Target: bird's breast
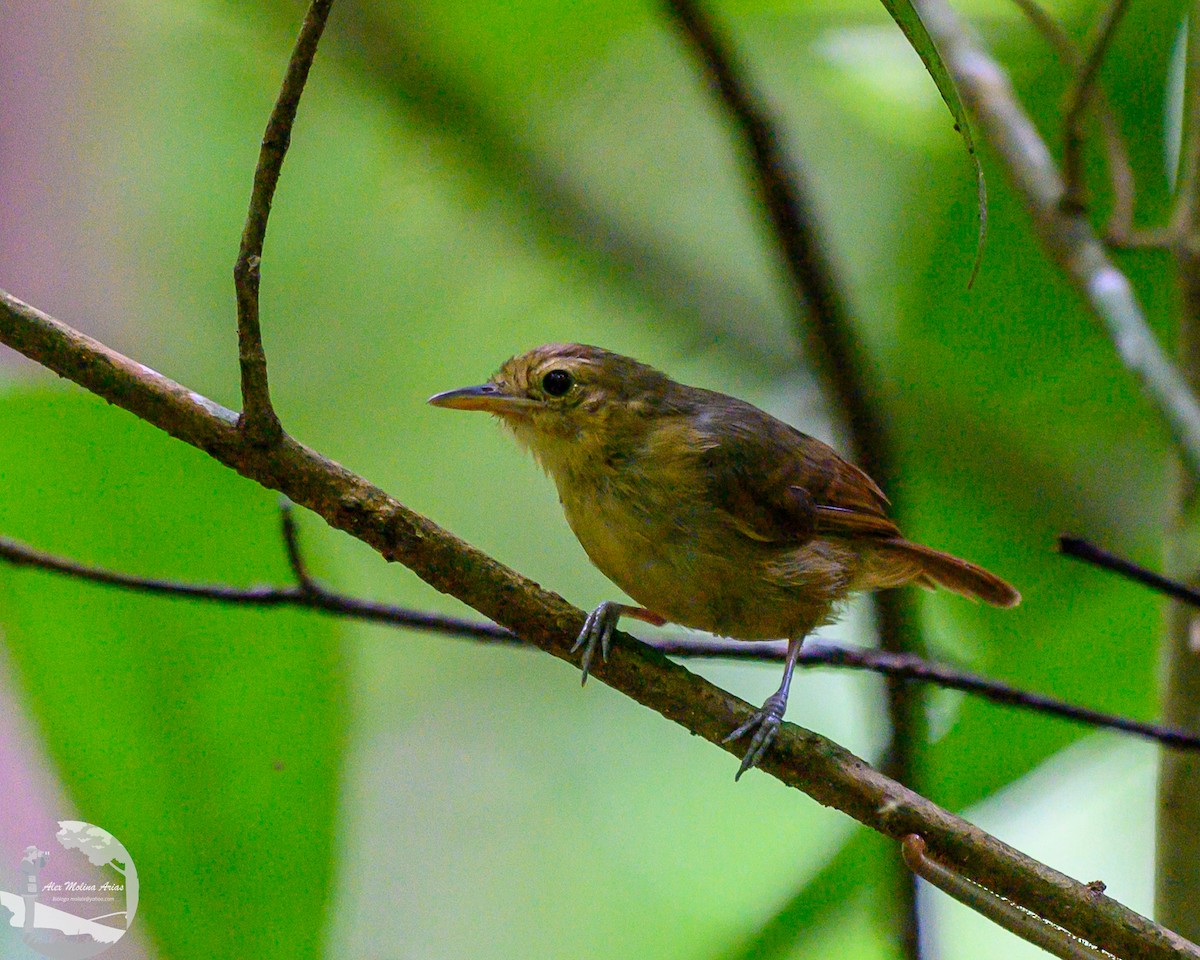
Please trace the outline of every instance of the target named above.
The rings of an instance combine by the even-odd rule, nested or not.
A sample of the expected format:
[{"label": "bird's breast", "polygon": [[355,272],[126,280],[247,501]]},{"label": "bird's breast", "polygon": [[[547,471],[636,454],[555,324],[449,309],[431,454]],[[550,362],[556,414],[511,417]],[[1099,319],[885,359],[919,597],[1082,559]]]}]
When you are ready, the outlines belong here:
[{"label": "bird's breast", "polygon": [[633,599],[669,621],[739,639],[781,638],[806,633],[827,616],[832,603],[846,592],[843,557],[825,557],[822,545],[794,548],[759,543],[744,537],[715,514],[700,486],[702,479],[685,475],[668,478],[643,476],[626,462],[619,470],[595,473],[585,478],[555,476],[567,521],[594,565]]},{"label": "bird's breast", "polygon": [[696,547],[694,529],[696,518],[690,515],[685,502],[668,502],[660,495],[661,485],[651,482],[639,483],[629,469],[607,471],[588,479],[570,478],[559,484],[560,497],[568,523],[591,559],[604,574],[641,602],[635,591],[642,585],[660,595],[688,577]]}]

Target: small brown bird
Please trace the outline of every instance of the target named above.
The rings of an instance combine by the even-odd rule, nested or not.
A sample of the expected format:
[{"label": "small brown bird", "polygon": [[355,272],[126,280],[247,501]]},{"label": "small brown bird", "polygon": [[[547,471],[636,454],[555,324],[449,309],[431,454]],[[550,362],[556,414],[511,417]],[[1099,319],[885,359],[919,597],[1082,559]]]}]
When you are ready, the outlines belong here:
[{"label": "small brown bird", "polygon": [[607,601],[590,613],[574,648],[583,647],[584,681],[596,650],[606,658],[618,618],[629,615],[657,625],[671,622],[741,640],[788,638],[788,653],[781,687],[727,741],[753,734],[737,777],[760,761],[782,723],[795,662],[805,635],[834,617],[837,605],[852,592],[915,583],[931,589],[937,586],[1002,607],[1016,606],[1021,597],[1008,583],[966,560],[905,540],[886,514],[887,498],[868,475],[826,445],[745,402],[719,393],[684,385],[631,358],[584,344],[548,344],[508,360],[486,384],[439,393],[428,401],[436,406],[495,413],[555,481],[568,523],[594,564],[642,607]]}]

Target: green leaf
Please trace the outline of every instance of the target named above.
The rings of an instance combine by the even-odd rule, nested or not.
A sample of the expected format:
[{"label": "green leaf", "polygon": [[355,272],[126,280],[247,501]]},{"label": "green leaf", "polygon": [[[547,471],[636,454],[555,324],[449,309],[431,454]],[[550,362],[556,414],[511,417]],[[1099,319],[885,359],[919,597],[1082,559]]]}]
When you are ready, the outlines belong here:
[{"label": "green leaf", "polygon": [[[798,945],[810,946],[820,936],[829,937],[828,926],[836,913],[865,892],[875,896],[891,891],[887,884],[888,872],[893,869],[898,859],[893,841],[864,828],[854,832],[828,861],[774,910],[768,919],[755,925],[745,938],[712,953],[713,960],[785,960],[798,955]],[[877,922],[883,929],[887,927],[886,913],[877,911]],[[886,933],[881,930],[880,941],[886,941]]]},{"label": "green leaf", "polygon": [[922,21],[912,0],[881,0],[884,6],[905,35],[910,44],[920,57],[955,121],[955,129],[961,137],[975,172],[979,226],[975,258],[967,287],[972,286],[980,266],[987,229],[987,187],[983,169],[977,153],[966,111],[954,81],[946,67],[934,41]]},{"label": "green leaf", "polygon": [[[333,829],[346,724],[343,665],[333,624],[301,613],[245,610],[168,598],[148,598],[37,571],[3,566],[0,570],[0,624],[21,691],[75,810],[120,838],[138,867],[142,896],[134,927],[148,926],[165,957],[198,958],[222,955],[233,942],[240,956],[313,958],[320,954],[332,873]],[[79,393],[51,392],[0,397],[0,533],[87,563],[158,577],[238,583],[287,582],[273,496],[127,414]]]}]

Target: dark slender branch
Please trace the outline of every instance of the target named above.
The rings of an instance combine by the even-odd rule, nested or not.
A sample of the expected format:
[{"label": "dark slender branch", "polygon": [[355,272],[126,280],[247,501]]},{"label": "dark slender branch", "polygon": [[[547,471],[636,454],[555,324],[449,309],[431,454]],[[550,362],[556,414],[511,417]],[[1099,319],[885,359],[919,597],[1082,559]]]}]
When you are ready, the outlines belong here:
[{"label": "dark slender branch", "polygon": [[281,530],[288,562],[299,587],[308,594],[318,594],[322,592],[321,587],[310,575],[299,544],[298,531],[293,506],[285,496],[280,502]]},{"label": "dark slender branch", "polygon": [[[907,681],[901,672],[885,674],[885,683],[889,736],[881,762],[883,773],[917,789],[921,782],[922,761],[928,744],[928,722],[923,688]],[[891,590],[874,595],[874,603],[879,627],[880,653],[902,662],[910,658],[913,663],[923,662],[919,654],[924,653],[924,645],[916,621],[914,601],[907,591]],[[922,956],[922,916],[919,907],[917,884],[909,872],[894,863],[889,898],[895,904],[896,928],[902,955],[907,960],[919,960]]]},{"label": "dark slender branch", "polygon": [[[700,0],[665,0],[666,10],[707,75],[714,92],[740,135],[749,162],[749,181],[761,205],[787,272],[797,308],[796,328],[846,421],[855,460],[886,490],[892,485],[891,455],[878,399],[871,393],[867,357],[849,316],[802,176],[783,148],[783,136],[727,41],[706,14]],[[885,773],[906,784],[915,787],[920,753],[926,740],[921,690],[889,678],[887,689],[890,742],[885,754]],[[893,653],[913,653],[922,650],[910,598],[898,592],[875,597],[881,647]],[[897,930],[904,956],[911,960],[920,957],[920,937],[915,885],[907,871],[896,869],[900,887],[892,901],[896,908]]]},{"label": "dark slender branch", "polygon": [[[457,635],[485,641],[521,644],[521,640],[509,631],[494,624],[415,610],[340,594],[326,589],[309,577],[292,587],[261,585],[244,587],[216,584],[194,584],[165,579],[141,577],[86,565],[41,551],[9,538],[0,537],[0,559],[14,565],[63,574],[75,579],[150,595],[170,596],[229,605],[261,608],[284,607],[306,608],[345,618]],[[285,513],[285,528],[295,526],[289,514]]]},{"label": "dark slender branch", "polygon": [[1164,745],[1186,750],[1200,750],[1200,737],[1174,728],[1134,720],[1076,705],[928,661],[911,654],[891,654],[884,651],[861,650],[821,645],[813,650],[813,655],[821,655],[823,666],[856,666],[897,677],[933,683],[938,686],[974,694],[995,703],[1009,705],[1093,726],[1123,731],[1150,739]]},{"label": "dark slender branch", "polygon": [[985,888],[928,857],[923,839],[914,833],[900,841],[904,859],[913,873],[1015,935],[1064,960],[1106,960],[1112,955],[1104,954],[1058,927],[998,896]]},{"label": "dark slender branch", "polygon": [[1084,211],[1087,204],[1086,181],[1083,162],[1085,141],[1084,124],[1088,108],[1096,98],[1097,76],[1115,33],[1116,29],[1128,6],[1129,0],[1112,0],[1104,9],[1093,30],[1087,54],[1078,67],[1067,95],[1063,126],[1063,174],[1065,187],[1061,202],[1064,209],[1070,212]]},{"label": "dark slender branch", "polygon": [[[47,553],[13,539],[0,537],[0,562],[61,574],[82,581],[148,594],[214,602],[232,606],[291,607],[313,610],[343,618],[427,631],[492,643],[522,645],[526,642],[499,625],[352,597],[324,587],[309,574],[299,546],[292,505],[285,503],[281,512],[282,534],[296,585],[288,587],[261,585],[242,588],[215,584],[193,584],[165,579],[140,577],[91,566]],[[803,648],[797,665],[810,668],[827,667],[870,671],[903,682],[922,682],[975,695],[989,701],[1092,726],[1134,734],[1176,749],[1200,751],[1200,736],[1099,711],[1018,688],[910,654],[840,646],[817,641]],[[679,657],[782,662],[786,654],[786,642],[749,642],[712,638],[655,638],[642,641],[662,653]]]},{"label": "dark slender branch", "polygon": [[239,423],[252,442],[267,446],[277,443],[283,432],[270,400],[265,351],[263,346],[259,316],[260,268],[268,220],[274,195],[289,144],[298,106],[333,0],[313,0],[306,15],[292,53],[278,97],[265,129],[255,174],[249,208],[234,269],[243,411]]},{"label": "dark slender branch", "polygon": [[1063,554],[1116,573],[1175,599],[1200,608],[1200,590],[1196,589],[1152,571],[1095,545],[1086,540],[1063,535],[1058,538],[1058,548]]}]

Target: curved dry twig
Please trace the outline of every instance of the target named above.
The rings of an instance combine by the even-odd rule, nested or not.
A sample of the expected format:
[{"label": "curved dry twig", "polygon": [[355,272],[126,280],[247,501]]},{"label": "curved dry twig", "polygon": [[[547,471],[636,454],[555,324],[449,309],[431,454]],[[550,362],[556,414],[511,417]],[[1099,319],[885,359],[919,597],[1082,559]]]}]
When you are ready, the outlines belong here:
[{"label": "curved dry twig", "polygon": [[[1015,935],[1064,960],[1111,960],[1111,955],[1103,953],[1074,937],[1061,928],[1000,897],[969,879],[946,867],[928,856],[924,841],[919,835],[911,834],[900,841],[904,859],[913,873]],[[1102,886],[1089,885],[1089,889],[1103,890]]]},{"label": "curved dry twig", "polygon": [[270,210],[288,147],[299,103],[333,0],[312,0],[292,52],[279,95],[266,126],[255,171],[249,208],[234,269],[242,401],[244,405],[239,425],[255,443],[269,445],[278,442],[283,431],[270,399],[265,351],[263,346],[259,314],[260,266]]}]

